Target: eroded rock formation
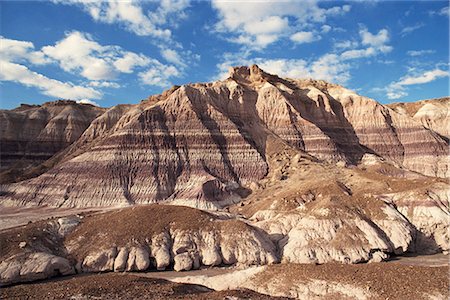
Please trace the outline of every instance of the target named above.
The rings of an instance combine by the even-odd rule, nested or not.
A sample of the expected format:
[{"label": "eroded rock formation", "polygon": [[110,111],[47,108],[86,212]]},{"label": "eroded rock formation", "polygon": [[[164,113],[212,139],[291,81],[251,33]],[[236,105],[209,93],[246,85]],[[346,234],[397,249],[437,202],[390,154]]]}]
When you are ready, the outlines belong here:
[{"label": "eroded rock formation", "polygon": [[[24,104],[13,110],[0,110],[0,121],[1,127],[0,132],[1,158],[1,166],[0,166],[2,182],[8,182],[26,179],[22,176],[27,170],[40,164],[68,146],[77,140],[94,119],[103,113],[105,109],[86,104],[78,104],[74,101],[64,100],[60,100],[55,102],[48,102],[41,105],[28,105]],[[34,175],[30,173],[30,178]]]},{"label": "eroded rock formation", "polygon": [[[436,129],[440,123],[424,127],[416,118],[341,87],[321,81],[283,79],[252,66],[232,68],[228,80],[204,84],[191,84],[173,88],[136,105],[119,105],[106,110],[77,133],[79,137],[45,163],[53,167],[42,175],[25,181],[1,186],[0,201],[3,206],[104,207],[133,207],[79,219],[62,219],[45,223],[36,240],[46,240],[44,244],[33,241],[34,233],[18,240],[16,229],[0,233],[9,245],[2,252],[0,271],[4,282],[30,280],[74,272],[137,271],[172,268],[178,271],[218,265],[250,264],[263,265],[279,261],[291,263],[376,262],[407,252],[432,253],[449,250],[450,238],[448,233],[450,221],[448,183],[444,178],[449,174],[448,139]],[[198,209],[160,205],[145,206],[152,203],[190,206]],[[196,209],[223,210],[213,214]],[[22,230],[34,232],[32,223]]]},{"label": "eroded rock formation", "polygon": [[93,121],[90,126],[63,156],[55,167],[39,177],[19,183],[2,187],[2,202],[11,205],[46,205],[66,207],[126,205],[167,201],[201,208],[216,209],[236,202],[249,193],[248,185],[265,177],[269,170],[266,157],[267,139],[273,135],[300,151],[304,151],[324,161],[341,162],[347,165],[358,165],[366,155],[375,155],[401,167],[430,176],[445,177],[448,173],[448,140],[422,126],[412,118],[339,86],[320,81],[283,79],[266,73],[256,66],[232,68],[228,80],[205,84],[193,84],[175,87],[136,106],[118,106],[110,109]]},{"label": "eroded rock formation", "polygon": [[445,137],[450,138],[450,97],[443,97],[445,98],[432,99],[414,102],[396,103],[386,105],[401,114],[407,115],[422,123],[423,126],[432,130]]},{"label": "eroded rock formation", "polygon": [[279,261],[275,246],[265,233],[241,221],[224,216],[220,217],[209,213],[190,208],[174,206],[150,205],[123,209],[82,218],[78,217],[61,218],[54,221],[43,221],[14,229],[10,229],[0,233],[2,247],[0,268],[1,284],[30,281],[66,274],[113,271],[117,272],[128,271],[143,271],[151,269],[163,270],[172,268],[177,271],[197,269],[203,266],[234,265],[263,265],[275,263]]}]

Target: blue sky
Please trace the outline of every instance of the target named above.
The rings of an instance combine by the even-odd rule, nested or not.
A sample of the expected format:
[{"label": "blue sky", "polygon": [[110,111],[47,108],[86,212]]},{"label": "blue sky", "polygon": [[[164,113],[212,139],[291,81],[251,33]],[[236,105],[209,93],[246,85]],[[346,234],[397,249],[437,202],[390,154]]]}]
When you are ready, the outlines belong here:
[{"label": "blue sky", "polygon": [[313,78],[338,83],[383,103],[424,99],[449,95],[449,14],[448,1],[246,1],[197,1],[181,0],[143,1],[94,1],[72,0],[37,1],[4,1],[0,2],[1,11],[0,44],[0,108],[13,108],[22,103],[38,104],[57,99],[71,99],[95,103],[106,107],[121,103],[136,103],[150,95],[159,93],[175,84],[212,81],[225,78],[229,66],[257,64],[266,71],[290,78]]}]

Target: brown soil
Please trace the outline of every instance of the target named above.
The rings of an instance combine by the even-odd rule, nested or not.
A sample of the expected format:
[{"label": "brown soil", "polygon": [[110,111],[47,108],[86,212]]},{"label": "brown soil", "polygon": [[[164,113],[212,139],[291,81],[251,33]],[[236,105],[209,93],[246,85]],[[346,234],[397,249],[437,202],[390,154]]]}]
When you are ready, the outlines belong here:
[{"label": "brown soil", "polygon": [[313,279],[353,285],[360,288],[367,290],[370,294],[374,295],[373,299],[390,299],[403,300],[420,299],[424,298],[424,294],[440,294],[447,298],[450,296],[449,291],[449,267],[428,267],[383,263],[361,264],[354,265],[329,263],[321,265],[301,264],[282,264],[270,266],[256,277],[256,282],[262,285],[273,278],[283,278],[283,284],[290,286],[296,283],[308,281]]},{"label": "brown soil", "polygon": [[8,287],[2,289],[2,299],[114,299],[219,299],[232,299],[235,297],[239,299],[273,299],[275,298],[247,290],[235,290],[218,292],[199,285],[172,283],[164,280],[139,277],[126,274],[108,273],[104,274],[66,277],[59,280],[39,282],[40,283],[25,284]]},{"label": "brown soil", "polygon": [[135,244],[145,245],[152,236],[175,229],[180,230],[194,232],[201,230],[215,230],[233,232],[241,232],[251,230],[250,226],[243,222],[238,220],[221,220],[211,214],[194,208],[168,205],[151,204],[153,205],[142,205],[120,209],[109,212],[87,216],[82,221],[66,238],[66,245],[74,245],[77,249],[74,253],[77,259],[83,257],[94,249],[102,249],[115,246],[120,247]]},{"label": "brown soil", "polygon": [[[304,204],[308,213],[314,215],[314,211],[327,207],[331,213],[325,218],[338,217],[351,217],[357,214],[377,219],[385,217],[381,209],[386,204],[377,195],[387,193],[392,193],[410,190],[413,186],[417,191],[426,190],[431,186],[446,180],[425,176],[398,168],[388,163],[380,163],[370,166],[363,166],[348,168],[334,164],[319,161],[291,147],[282,141],[273,138],[268,140],[266,149],[270,172],[259,184],[260,188],[257,189],[241,203],[229,207],[230,212],[241,214],[249,218],[258,211],[262,210],[273,209],[281,212],[294,210],[300,205]],[[320,213],[316,217],[321,218]]]},{"label": "brown soil", "polygon": [[[55,227],[50,224],[46,221],[40,221],[35,223],[31,223],[27,225],[1,231],[0,234],[0,260],[4,260],[16,254],[30,252],[38,252],[42,251],[62,256],[64,256],[63,248],[63,240],[55,233]],[[26,242],[26,246],[23,248],[19,247],[20,242]]]}]

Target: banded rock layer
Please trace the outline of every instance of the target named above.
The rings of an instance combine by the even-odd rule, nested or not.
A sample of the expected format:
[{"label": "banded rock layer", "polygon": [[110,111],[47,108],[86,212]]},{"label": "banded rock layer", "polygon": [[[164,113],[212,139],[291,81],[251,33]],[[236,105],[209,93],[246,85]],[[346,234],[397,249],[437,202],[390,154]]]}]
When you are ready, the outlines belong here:
[{"label": "banded rock layer", "polygon": [[63,207],[104,206],[168,202],[215,210],[238,201],[250,193],[250,187],[267,175],[269,170],[266,154],[268,138],[276,138],[300,151],[304,151],[321,160],[356,165],[369,155],[384,159],[400,167],[431,176],[444,177],[448,175],[448,141],[412,118],[339,86],[320,81],[284,79],[265,73],[256,66],[232,68],[228,80],[204,84],[191,84],[177,87],[132,107],[114,107],[91,123],[79,140],[74,143],[56,166],[39,177],[23,182],[2,187],[2,203],[9,205],[47,205]]},{"label": "banded rock layer", "polygon": [[2,182],[14,181],[21,178],[25,170],[38,165],[51,157],[77,140],[91,123],[95,119],[103,113],[105,109],[96,107],[88,104],[77,104],[76,102],[68,100],[60,100],[55,102],[48,102],[41,105],[28,105],[24,104],[13,110],[0,110],[0,124],[2,124],[0,131],[1,159],[0,171],[1,171]]},{"label": "banded rock layer", "polygon": [[407,115],[422,123],[424,127],[428,128],[436,132],[445,137],[450,138],[450,97],[445,97],[443,98],[434,99],[405,103],[395,103],[387,105],[397,112]]}]

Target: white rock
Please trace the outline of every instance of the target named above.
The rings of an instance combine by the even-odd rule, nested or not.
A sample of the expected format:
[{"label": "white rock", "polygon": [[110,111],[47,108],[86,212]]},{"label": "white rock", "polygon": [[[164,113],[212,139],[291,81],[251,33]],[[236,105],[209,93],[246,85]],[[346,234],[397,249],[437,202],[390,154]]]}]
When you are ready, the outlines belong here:
[{"label": "white rock", "polygon": [[70,265],[69,261],[67,259],[43,252],[37,252],[18,256],[14,256],[0,263],[0,280],[2,284],[10,284],[20,282],[34,281],[35,280],[44,279],[58,275],[66,275],[75,274],[74,267]]},{"label": "white rock", "polygon": [[193,265],[193,261],[189,253],[185,252],[186,253],[182,253],[175,255],[174,260],[174,270],[177,271],[187,271],[191,270]]},{"label": "white rock", "polygon": [[109,249],[100,251],[89,255],[85,257],[83,261],[82,268],[83,272],[98,272],[111,271],[114,269],[114,265],[115,259],[117,255],[117,249],[118,248],[114,247]]}]

